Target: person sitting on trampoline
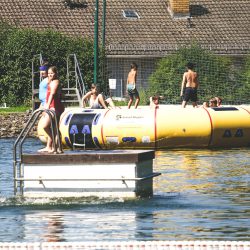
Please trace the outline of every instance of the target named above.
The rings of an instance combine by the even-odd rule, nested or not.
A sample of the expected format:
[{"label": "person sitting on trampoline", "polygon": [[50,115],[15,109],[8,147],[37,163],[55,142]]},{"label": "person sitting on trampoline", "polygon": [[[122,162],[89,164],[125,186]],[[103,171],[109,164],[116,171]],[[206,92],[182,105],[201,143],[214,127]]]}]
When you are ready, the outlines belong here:
[{"label": "person sitting on trampoline", "polygon": [[100,93],[98,86],[97,86],[94,84],[91,85],[91,90],[84,95],[82,99],[82,106],[84,107],[88,106],[92,109],[108,109],[108,106],[112,107],[111,108],[115,107],[115,106],[112,99],[110,98],[104,99],[104,97],[102,93]]}]

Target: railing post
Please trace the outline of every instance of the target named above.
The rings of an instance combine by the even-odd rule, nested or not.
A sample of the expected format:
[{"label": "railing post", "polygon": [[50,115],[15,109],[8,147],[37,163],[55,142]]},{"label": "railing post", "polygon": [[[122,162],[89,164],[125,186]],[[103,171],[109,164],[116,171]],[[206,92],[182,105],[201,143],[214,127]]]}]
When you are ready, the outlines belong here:
[{"label": "railing post", "polygon": [[[39,57],[39,64],[41,65],[43,58],[42,60],[42,55],[40,54],[36,54],[38,55],[34,55],[32,61],[32,111],[36,110],[35,109],[35,100],[34,96],[35,84],[35,73],[38,73],[36,72],[35,71],[34,62],[37,57]],[[41,75],[40,78],[40,83],[42,79],[41,80]]]},{"label": "railing post", "polygon": [[98,54],[99,56],[98,49],[98,17],[99,0],[95,0],[95,10],[94,27],[94,84],[98,84]]},{"label": "railing post", "polygon": [[68,55],[67,58],[67,83],[69,89],[69,65],[70,55]]}]

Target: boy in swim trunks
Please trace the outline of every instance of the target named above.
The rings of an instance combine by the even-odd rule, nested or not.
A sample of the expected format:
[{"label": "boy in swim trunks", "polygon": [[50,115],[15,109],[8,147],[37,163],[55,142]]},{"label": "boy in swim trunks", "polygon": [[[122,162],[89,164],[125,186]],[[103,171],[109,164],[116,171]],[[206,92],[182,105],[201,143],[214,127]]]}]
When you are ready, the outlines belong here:
[{"label": "boy in swim trunks", "polygon": [[136,109],[139,103],[140,99],[139,94],[136,88],[135,83],[136,85],[137,72],[137,68],[138,68],[137,64],[133,62],[131,65],[131,69],[129,73],[128,72],[127,85],[127,90],[130,100],[129,98],[128,106],[129,110],[133,102],[134,96],[136,100],[135,103],[135,109]]},{"label": "boy in swim trunks", "polygon": [[198,76],[197,72],[193,71],[194,67],[193,63],[188,63],[187,66],[187,73],[186,71],[183,75],[183,80],[182,80],[180,96],[184,96],[183,97],[182,107],[185,108],[188,101],[191,100],[192,102],[193,107],[197,107],[197,90],[199,85],[198,80]]}]

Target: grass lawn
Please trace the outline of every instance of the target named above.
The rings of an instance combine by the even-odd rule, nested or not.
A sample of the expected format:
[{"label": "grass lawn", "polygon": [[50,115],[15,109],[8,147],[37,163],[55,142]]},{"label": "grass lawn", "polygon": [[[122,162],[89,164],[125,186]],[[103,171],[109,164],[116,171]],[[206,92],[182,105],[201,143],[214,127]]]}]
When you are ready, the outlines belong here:
[{"label": "grass lawn", "polygon": [[23,106],[19,106],[17,107],[13,107],[1,108],[0,106],[0,114],[3,114],[17,112],[26,112],[26,111],[31,109],[31,107]]}]

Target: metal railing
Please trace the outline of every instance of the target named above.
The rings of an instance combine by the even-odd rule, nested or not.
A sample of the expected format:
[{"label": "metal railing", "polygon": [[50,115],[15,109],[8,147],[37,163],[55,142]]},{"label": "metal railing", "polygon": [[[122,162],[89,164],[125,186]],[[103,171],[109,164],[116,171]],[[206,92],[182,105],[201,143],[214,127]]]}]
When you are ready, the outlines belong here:
[{"label": "metal railing", "polygon": [[32,61],[32,110],[35,110],[35,96],[39,91],[39,89],[36,89],[35,86],[35,79],[36,75],[40,74],[39,75],[39,82],[41,82],[42,78],[41,79],[40,70],[36,71],[35,66],[36,62],[39,61],[39,65],[41,65],[43,61],[43,59],[42,54],[36,54],[38,55],[34,55]]},{"label": "metal railing", "polygon": [[[16,194],[18,190],[18,181],[19,183],[20,191],[22,194],[23,186],[23,179],[22,181],[23,175],[22,163],[23,157],[23,144],[32,128],[33,128],[36,122],[42,113],[44,112],[48,114],[50,121],[52,137],[52,143],[55,150],[55,153],[63,153],[61,139],[56,114],[53,110],[45,109],[38,109],[33,112],[32,115],[16,140],[13,147],[13,164],[14,186],[14,194]],[[57,138],[57,142],[56,144],[56,140]]]},{"label": "metal railing", "polygon": [[[81,97],[86,93],[86,88],[83,79],[83,75],[81,71],[79,63],[75,54],[69,54],[67,57],[67,76],[66,74],[67,82],[67,88],[63,88],[62,90],[66,92],[68,96],[77,96],[77,103],[78,101],[80,105],[81,101]],[[33,56],[32,61],[32,109],[34,112],[35,108],[35,97],[39,92],[39,88],[36,88],[36,81],[39,81],[39,84],[42,80],[42,79],[40,75],[40,71],[39,71],[37,66],[42,64],[43,60],[42,54],[38,54]],[[65,102],[76,102],[76,101],[72,100],[68,101]],[[74,85],[72,85],[71,81],[74,81]],[[69,93],[74,90],[74,94]],[[73,78],[74,80],[71,79]]]},{"label": "metal railing", "polygon": [[44,181],[123,181],[121,182],[130,181],[141,181],[150,179],[158,176],[162,174],[161,173],[155,172],[151,174],[143,177],[127,178],[123,177],[119,178],[70,178],[64,179],[46,178],[24,178],[20,177],[16,178],[16,180],[21,181],[38,181],[42,183]]},{"label": "metal railing", "polygon": [[[78,62],[77,58],[75,54],[69,54],[67,58],[67,79],[68,87],[69,89],[73,87],[70,86],[70,81],[71,73],[75,74],[74,75],[75,81],[75,87],[79,92],[80,96],[84,95],[86,92],[86,88],[83,79],[82,74],[79,63]],[[73,71],[71,68],[72,64],[73,63]],[[72,61],[73,59],[73,62]]]}]

